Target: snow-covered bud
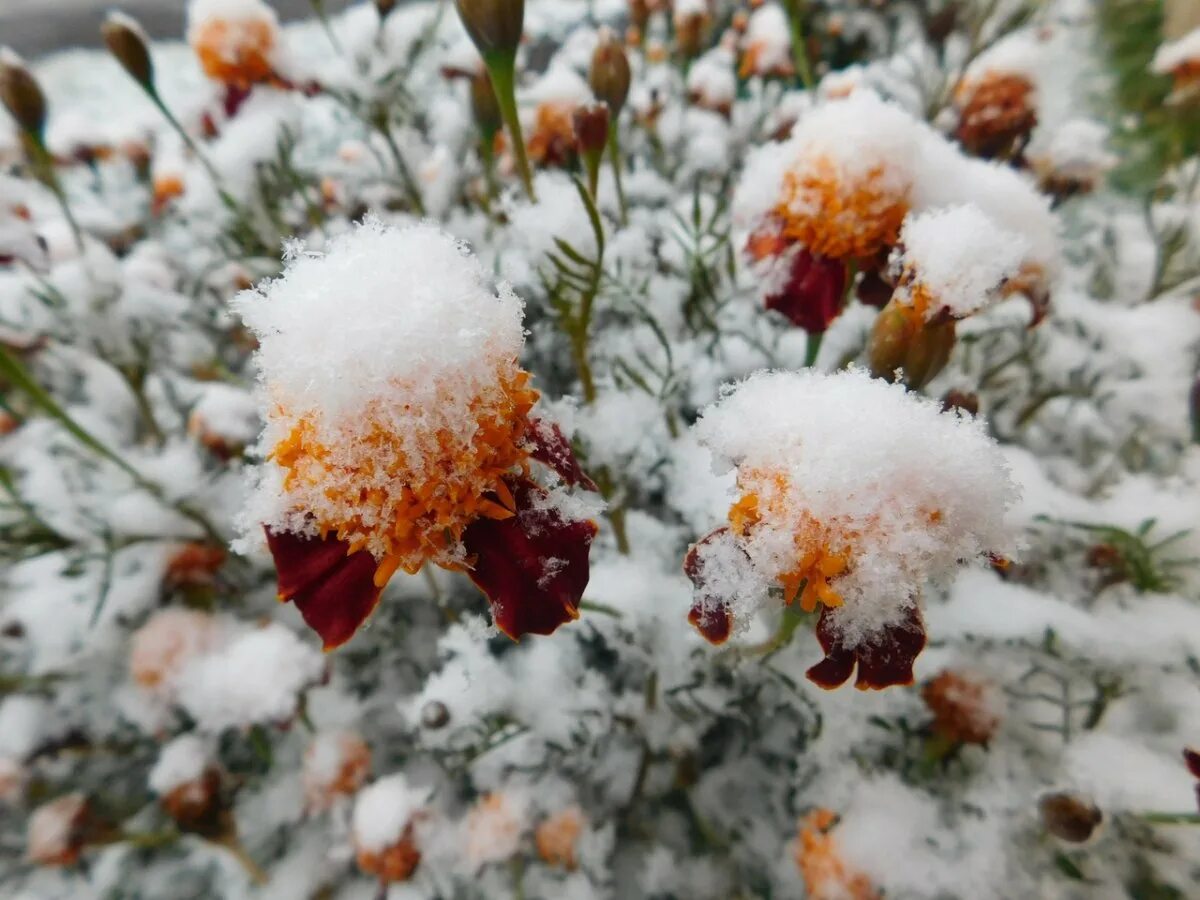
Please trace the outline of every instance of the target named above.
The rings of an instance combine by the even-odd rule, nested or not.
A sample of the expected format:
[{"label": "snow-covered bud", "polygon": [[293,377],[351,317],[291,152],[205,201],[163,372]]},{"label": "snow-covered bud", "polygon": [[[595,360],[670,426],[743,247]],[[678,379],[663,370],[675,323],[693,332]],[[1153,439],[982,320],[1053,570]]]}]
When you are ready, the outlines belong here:
[{"label": "snow-covered bud", "polygon": [[698,440],[712,452],[718,470],[735,470],[737,494],[724,526],[697,544],[689,573],[696,586],[692,620],[706,636],[727,618],[738,624],[748,620],[774,587],[782,590],[783,600],[809,612],[822,609],[816,632],[826,658],[808,670],[809,679],[826,688],[842,685],[858,666],[857,686],[870,689],[912,683],[912,667],[926,640],[918,601],[927,582],[945,583],[966,560],[984,560],[989,551],[1002,551],[1011,540],[1004,514],[1014,492],[999,450],[976,421],[942,413],[938,404],[854,370],[828,375],[812,372],[769,372],[753,375],[704,411],[694,428]]},{"label": "snow-covered bud", "polygon": [[472,113],[477,127],[486,140],[492,140],[502,126],[501,110],[489,75],[486,69],[481,68],[470,79],[470,97]]},{"label": "snow-covered bud", "polygon": [[218,627],[212,616],[197,611],[178,609],[167,609],[156,613],[134,633],[131,643],[130,670],[133,680],[142,688],[157,692],[173,693],[180,673],[191,660],[211,649],[217,641]]},{"label": "snow-covered bud", "polygon": [[1007,159],[1017,156],[1024,147],[1037,123],[1034,86],[1024,75],[1017,73],[990,71],[975,79],[965,77],[955,93],[960,118],[955,135],[964,148],[973,155],[988,159],[996,158]]},{"label": "snow-covered bud", "polygon": [[1039,815],[1044,828],[1048,833],[1061,840],[1071,843],[1082,843],[1087,841],[1101,824],[1103,820],[1103,814],[1087,796],[1071,792],[1056,792],[1042,796],[1038,802]]},{"label": "snow-covered bud", "polygon": [[535,843],[539,857],[549,865],[573,871],[578,866],[577,853],[577,845],[584,828],[585,822],[582,811],[577,807],[571,806],[543,820],[535,830]]},{"label": "snow-covered bud", "polygon": [[102,37],[107,47],[114,57],[132,78],[146,91],[153,93],[155,89],[154,82],[154,69],[148,46],[149,40],[141,26],[133,18],[118,12],[111,12],[101,26]]},{"label": "snow-covered bud", "polygon": [[794,858],[805,884],[806,896],[814,900],[878,900],[880,895],[867,876],[846,862],[834,833],[839,820],[833,811],[819,807],[801,820],[797,837],[793,845]]},{"label": "snow-covered bud", "polygon": [[27,833],[27,857],[29,861],[38,865],[52,867],[64,867],[71,866],[78,862],[88,841],[92,815],[88,799],[81,793],[71,793],[39,806],[30,817]]},{"label": "snow-covered bud", "polygon": [[203,740],[193,734],[185,734],[173,740],[164,747],[149,775],[149,786],[156,794],[163,809],[182,831],[212,838],[219,837],[228,830],[229,824],[222,795],[222,778],[220,770],[212,760],[210,748]]},{"label": "snow-covered bud", "polygon": [[973,673],[961,670],[945,670],[925,685],[922,691],[922,698],[934,717],[932,728],[935,734],[952,744],[971,744],[986,745],[996,733],[1002,719],[1004,708],[1004,697],[997,685]]},{"label": "snow-covered bud", "polygon": [[326,732],[317,736],[305,751],[303,762],[303,781],[308,807],[315,811],[328,809],[340,798],[354,795],[368,779],[371,765],[371,751],[365,741],[356,734],[348,732]]},{"label": "snow-covered bud", "polygon": [[269,81],[275,76],[275,57],[278,51],[279,35],[278,19],[273,9],[261,0],[240,0],[235,4],[222,0],[191,0],[188,9],[187,40],[194,50],[204,72],[209,78],[244,90],[254,84]]},{"label": "snow-covered bud", "polygon": [[485,60],[495,57],[511,56],[515,53],[521,39],[524,15],[524,0],[455,0],[455,5],[462,23],[470,38]]},{"label": "snow-covered bud", "polygon": [[429,796],[429,791],[411,787],[401,773],[377,780],[358,794],[353,814],[352,831],[358,866],[364,873],[378,877],[383,884],[407,881],[420,863],[421,853],[417,840],[416,827]]},{"label": "snow-covered bud", "polygon": [[47,113],[46,100],[39,84],[23,60],[8,47],[0,48],[0,100],[22,131],[34,138],[40,143],[43,139]]},{"label": "snow-covered bud", "polygon": [[607,105],[614,120],[619,117],[627,99],[631,82],[631,73],[628,58],[624,48],[614,31],[606,26],[599,30],[597,44],[592,57],[589,73],[589,84],[595,96]]},{"label": "snow-covered bud", "polygon": [[868,341],[868,363],[872,374],[889,382],[899,380],[913,390],[921,389],[942,371],[948,361],[956,340],[955,322],[951,320],[937,323],[927,323],[914,314],[912,307],[892,300],[877,316]]},{"label": "snow-covered bud", "polygon": [[450,712],[446,705],[439,701],[430,701],[422,707],[420,715],[421,723],[424,728],[435,730],[442,728],[450,722]]},{"label": "snow-covered bud", "polygon": [[705,3],[690,2],[676,4],[674,14],[675,50],[683,59],[693,59],[703,50],[712,22],[712,17]]},{"label": "snow-covered bud", "polygon": [[514,857],[520,848],[521,839],[527,827],[527,811],[524,803],[507,793],[495,792],[483,796],[468,813],[466,822],[467,858],[473,866],[478,867],[494,862],[500,862]]}]

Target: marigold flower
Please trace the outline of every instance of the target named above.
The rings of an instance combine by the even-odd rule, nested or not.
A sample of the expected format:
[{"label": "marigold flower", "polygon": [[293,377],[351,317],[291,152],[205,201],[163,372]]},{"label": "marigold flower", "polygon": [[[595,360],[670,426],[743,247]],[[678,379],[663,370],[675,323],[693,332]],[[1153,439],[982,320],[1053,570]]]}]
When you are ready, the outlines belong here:
[{"label": "marigold flower", "polygon": [[987,71],[977,78],[965,77],[955,90],[955,100],[959,113],[959,121],[955,136],[967,151],[978,157],[1009,159],[1018,157],[1037,123],[1034,85],[1023,74],[1000,71]]},{"label": "marigold flower", "polygon": [[806,612],[822,609],[816,633],[827,658],[808,671],[809,678],[827,688],[845,683],[858,665],[857,687],[876,688],[912,683],[912,664],[926,642],[918,601],[927,581],[948,579],[963,561],[979,559],[1009,539],[1002,517],[1013,490],[999,452],[977,422],[942,413],[938,404],[854,371],[830,375],[776,372],[753,375],[704,412],[694,429],[721,466],[735,469],[738,497],[729,510],[727,525],[695,545],[686,565],[697,590],[691,619],[708,638],[725,639],[735,622],[747,620],[771,587]]},{"label": "marigold flower", "polygon": [[356,734],[348,732],[327,732],[318,735],[305,751],[303,762],[303,783],[309,809],[318,811],[330,808],[338,798],[355,794],[368,778],[371,765],[371,751],[365,741]]},{"label": "marigold flower", "polygon": [[810,900],[878,900],[881,896],[865,874],[857,871],[843,859],[836,839],[832,833],[837,823],[837,816],[830,810],[819,807],[800,821],[799,831],[794,847],[794,858],[804,880],[807,894]]},{"label": "marigold flower", "polygon": [[987,745],[996,732],[1003,716],[1004,702],[1003,695],[994,683],[968,671],[947,669],[943,671],[922,688],[922,698],[934,717],[932,728],[935,734],[954,744],[972,744]]},{"label": "marigold flower", "polygon": [[479,866],[508,859],[517,853],[526,825],[525,806],[505,793],[495,792],[484,795],[471,809],[466,820],[467,857],[473,866]]},{"label": "marigold flower", "polygon": [[279,36],[278,20],[274,10],[260,0],[191,0],[188,10],[187,40],[192,47],[206,75],[213,80],[241,88],[270,80],[275,77],[275,61]]},{"label": "marigold flower", "polygon": [[775,2],[759,6],[749,17],[741,43],[742,55],[739,67],[739,77],[748,78],[754,75],[766,77],[789,77],[795,72],[791,56],[791,31],[784,8]]},{"label": "marigold flower", "polygon": [[1180,103],[1194,100],[1200,92],[1200,28],[1195,28],[1174,40],[1165,42],[1158,47],[1151,62],[1150,70],[1159,75],[1168,75],[1173,79],[1174,88],[1169,102]]},{"label": "marigold flower", "polygon": [[78,862],[87,843],[91,814],[89,800],[81,793],[71,793],[39,806],[30,817],[27,832],[27,858],[38,865],[56,867],[69,867]]},{"label": "marigold flower", "polygon": [[152,183],[152,211],[154,215],[161,215],[171,201],[183,195],[185,191],[185,184],[182,175],[173,173],[154,175]]},{"label": "marigold flower", "polygon": [[1089,840],[1103,821],[1103,813],[1088,797],[1072,792],[1057,792],[1042,796],[1039,800],[1038,807],[1041,820],[1046,831],[1058,839],[1071,843],[1083,843]]},{"label": "marigold flower", "polygon": [[149,786],[158,796],[162,808],[183,831],[210,837],[219,836],[228,826],[221,794],[222,780],[221,772],[213,762],[210,748],[203,740],[192,734],[185,734],[168,743],[162,750],[149,776]]},{"label": "marigold flower", "polygon": [[191,660],[213,648],[218,638],[218,625],[212,616],[196,611],[180,609],[166,609],[152,615],[132,636],[130,656],[130,671],[134,681],[147,690],[172,692],[179,674]]},{"label": "marigold flower", "polygon": [[428,791],[412,788],[402,774],[395,774],[377,781],[359,793],[353,814],[352,827],[357,864],[364,873],[377,876],[383,884],[407,881],[420,863],[421,855],[416,827],[423,814],[423,808],[429,796]]},{"label": "marigold flower", "polygon": [[576,847],[585,825],[585,820],[579,807],[572,806],[548,817],[539,824],[535,831],[535,843],[539,857],[549,865],[569,870],[575,869],[577,865]]},{"label": "marigold flower", "polygon": [[164,576],[164,583],[172,587],[201,587],[211,585],[215,579],[215,573],[223,564],[226,558],[226,548],[209,544],[192,542],[182,546],[169,558]]},{"label": "marigold flower", "polygon": [[[548,448],[555,429],[535,427],[531,412],[538,396],[517,361],[523,340],[520,302],[505,285],[497,296],[486,287],[485,272],[454,240],[430,225],[391,231],[373,220],[334,240],[325,255],[293,256],[283,277],[239,299],[242,313],[261,341],[258,357],[267,412],[263,444],[269,455],[251,512],[264,525],[279,577],[279,597],[295,604],[329,649],[347,641],[371,612],[395,571],[416,572],[426,563],[467,571],[490,598],[497,626],[515,639],[526,633],[547,634],[575,617],[587,576],[588,548],[596,529],[592,521],[577,521],[557,509],[552,493],[531,480],[531,463],[542,462],[568,484],[582,482],[565,441]],[[329,317],[342,316],[356,303],[369,318],[344,322],[334,347],[322,354],[311,350],[330,342]]]}]

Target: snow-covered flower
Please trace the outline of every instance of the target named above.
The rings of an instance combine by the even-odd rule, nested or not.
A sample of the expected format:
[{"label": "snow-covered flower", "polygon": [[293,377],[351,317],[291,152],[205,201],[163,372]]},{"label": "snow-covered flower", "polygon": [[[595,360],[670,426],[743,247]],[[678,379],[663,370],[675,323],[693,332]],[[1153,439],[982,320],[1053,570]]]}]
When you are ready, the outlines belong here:
[{"label": "snow-covered flower", "polygon": [[222,820],[221,773],[213,761],[210,747],[204,740],[193,734],[185,734],[176,738],[163,747],[156,762],[149,775],[149,786],[158,796],[163,809],[184,831],[209,835],[219,834],[225,824]]},{"label": "snow-covered flower", "polygon": [[374,609],[382,589],[397,570],[415,573],[426,563],[467,571],[490,598],[497,627],[515,638],[527,633],[547,634],[574,618],[587,578],[589,545],[597,527],[558,511],[552,494],[529,477],[532,460],[544,462],[570,484],[583,480],[562,434],[554,426],[536,427],[531,412],[538,398],[518,360],[523,342],[522,303],[506,284],[493,293],[481,265],[457,242],[432,225],[395,229],[371,220],[334,239],[323,253],[292,250],[283,276],[239,297],[238,308],[261,342],[257,355],[266,423],[262,445],[268,456],[245,520],[249,529],[264,524],[279,576],[279,597],[294,602],[328,648],[346,642]]},{"label": "snow-covered flower", "polygon": [[277,16],[272,8],[260,0],[191,0],[188,7],[187,41],[192,47],[206,75],[213,80],[241,88],[275,78],[280,35]]},{"label": "snow-covered flower", "polygon": [[936,735],[953,744],[973,744],[986,745],[995,734],[1003,718],[1006,700],[998,685],[977,673],[962,669],[946,669],[922,687],[922,698],[933,715],[932,730]]},{"label": "snow-covered flower", "polygon": [[742,54],[738,73],[743,79],[754,75],[788,77],[794,72],[791,55],[791,32],[786,13],[779,3],[769,2],[757,7],[749,17],[741,43]]},{"label": "snow-covered flower", "polygon": [[363,872],[378,877],[382,883],[402,882],[410,878],[422,859],[415,829],[429,796],[428,790],[413,788],[402,774],[395,774],[378,780],[359,793],[353,813],[352,830],[358,865]]},{"label": "snow-covered flower", "polygon": [[352,796],[360,789],[370,775],[371,751],[366,742],[353,732],[332,731],[319,734],[305,751],[303,762],[303,785],[309,809],[317,811],[327,809],[340,797]]},{"label": "snow-covered flower", "polygon": [[91,821],[91,811],[88,799],[81,793],[70,793],[43,804],[34,811],[29,820],[27,833],[26,854],[29,861],[42,866],[71,866],[78,862],[86,845]]},{"label": "snow-covered flower", "polygon": [[576,806],[570,806],[541,821],[535,830],[535,843],[539,857],[549,865],[571,870],[577,866],[577,845],[586,823],[582,811]]},{"label": "snow-covered flower", "polygon": [[198,611],[181,609],[166,609],[156,613],[133,634],[130,650],[130,673],[135,683],[144,689],[170,696],[176,691],[179,675],[192,659],[214,648],[218,640],[219,626],[212,616]]},{"label": "snow-covered flower", "polygon": [[1158,47],[1151,62],[1151,71],[1160,75],[1170,75],[1174,83],[1173,99],[1177,101],[1193,96],[1200,87],[1200,26],[1173,40],[1166,41]]},{"label": "snow-covered flower", "polygon": [[804,880],[807,896],[812,900],[877,900],[881,896],[868,877],[845,861],[834,833],[839,817],[827,808],[818,808],[810,813],[802,820],[793,846],[794,858]]},{"label": "snow-covered flower", "polygon": [[476,867],[508,859],[518,852],[522,836],[528,826],[526,805],[521,799],[504,792],[493,792],[481,797],[466,815],[466,855],[471,864]]},{"label": "snow-covered flower", "polygon": [[698,588],[690,620],[711,640],[721,640],[761,602],[768,586],[780,588],[785,604],[797,600],[806,613],[822,608],[816,633],[827,656],[808,671],[809,678],[824,687],[840,686],[858,666],[857,687],[878,688],[913,682],[912,665],[926,640],[918,602],[927,582],[948,580],[963,562],[1006,550],[1009,540],[1003,513],[1015,494],[999,451],[976,421],[941,412],[940,405],[853,370],[835,374],[768,372],[752,376],[704,411],[694,430],[722,469],[735,469],[738,496],[728,512],[728,524],[692,547],[686,569]]}]

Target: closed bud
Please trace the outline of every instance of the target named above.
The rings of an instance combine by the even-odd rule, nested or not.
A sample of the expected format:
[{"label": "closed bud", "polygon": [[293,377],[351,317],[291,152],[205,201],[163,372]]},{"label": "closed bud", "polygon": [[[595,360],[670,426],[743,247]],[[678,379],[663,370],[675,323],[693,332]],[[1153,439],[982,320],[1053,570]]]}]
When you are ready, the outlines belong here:
[{"label": "closed bud", "polygon": [[1040,817],[1044,828],[1048,833],[1061,840],[1071,843],[1083,843],[1089,839],[1102,822],[1103,814],[1086,796],[1069,792],[1057,792],[1041,797],[1038,804]]},{"label": "closed bud", "polygon": [[945,367],[955,343],[955,324],[953,320],[942,322],[926,322],[913,308],[892,300],[880,313],[875,322],[868,344],[868,362],[872,375],[890,381],[897,381],[897,372],[901,372],[899,379],[910,388],[916,390],[928,384]]},{"label": "closed bud", "polygon": [[44,131],[46,116],[46,102],[42,90],[22,58],[7,48],[0,48],[0,100],[21,129],[41,143]]},{"label": "closed bud", "polygon": [[395,8],[397,4],[397,0],[375,0],[375,6],[380,19],[385,20]]},{"label": "closed bud", "polygon": [[602,102],[589,102],[575,108],[572,114],[572,124],[578,149],[583,156],[602,153],[606,143],[609,125],[609,108]]},{"label": "closed bud", "polygon": [[490,139],[500,128],[502,124],[501,110],[489,75],[485,69],[480,69],[470,80],[470,96],[472,112],[475,122],[481,133]]},{"label": "closed bud", "polygon": [[142,87],[151,93],[154,89],[154,75],[153,64],[149,53],[147,36],[139,24],[129,16],[116,12],[111,12],[101,26],[101,34],[108,49],[125,70]]},{"label": "closed bud", "polygon": [[497,55],[510,56],[515,53],[521,37],[524,13],[524,0],[454,0],[460,18],[470,38],[485,60]]},{"label": "closed bud", "polygon": [[222,778],[219,770],[211,766],[204,769],[199,777],[178,784],[160,798],[161,807],[179,827],[181,831],[217,839],[227,833],[230,827],[230,821],[221,792]]},{"label": "closed bud", "polygon": [[614,32],[609,27],[600,28],[597,46],[593,54],[589,75],[589,82],[594,95],[606,104],[614,118],[618,117],[627,99],[631,81],[630,65],[624,48]]},{"label": "closed bud", "polygon": [[434,700],[425,704],[421,711],[421,724],[428,729],[435,730],[444,727],[450,721],[450,712],[443,702]]}]

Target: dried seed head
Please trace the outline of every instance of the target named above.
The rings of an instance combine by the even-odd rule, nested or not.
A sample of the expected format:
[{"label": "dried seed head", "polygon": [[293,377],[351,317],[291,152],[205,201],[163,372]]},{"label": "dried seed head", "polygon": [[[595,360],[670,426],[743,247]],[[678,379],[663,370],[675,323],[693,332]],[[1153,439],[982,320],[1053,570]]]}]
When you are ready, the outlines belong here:
[{"label": "dried seed head", "polygon": [[1070,792],[1057,792],[1042,796],[1038,804],[1041,821],[1047,832],[1061,840],[1072,843],[1082,843],[1088,840],[1103,821],[1103,813],[1085,796]]},{"label": "dried seed head", "polygon": [[600,29],[597,46],[593,54],[589,75],[589,82],[594,95],[600,100],[607,104],[613,118],[619,116],[628,96],[631,79],[630,65],[625,50],[617,36],[611,29],[605,27]]},{"label": "dried seed head", "polygon": [[521,37],[524,13],[524,0],[455,0],[456,9],[469,36],[485,60],[494,55],[510,55],[515,53]]},{"label": "dried seed head", "polygon": [[149,53],[147,36],[139,24],[132,18],[118,12],[111,12],[101,26],[101,35],[108,49],[125,70],[141,87],[150,92],[154,92],[154,75],[153,64]]},{"label": "dried seed head", "polygon": [[39,85],[22,58],[8,48],[0,48],[0,100],[21,129],[41,142],[44,131],[46,116],[46,104],[45,97]]}]

